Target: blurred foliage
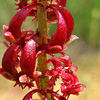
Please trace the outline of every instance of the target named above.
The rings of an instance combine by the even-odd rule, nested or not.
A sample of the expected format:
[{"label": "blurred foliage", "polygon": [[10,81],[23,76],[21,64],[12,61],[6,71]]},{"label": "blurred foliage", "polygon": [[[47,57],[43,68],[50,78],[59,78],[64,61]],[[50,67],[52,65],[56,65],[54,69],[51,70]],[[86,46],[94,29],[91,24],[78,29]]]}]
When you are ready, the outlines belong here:
[{"label": "blurred foliage", "polygon": [[[100,95],[99,97],[100,91],[100,78],[99,80],[100,72],[100,52],[99,48],[100,44],[100,0],[67,0],[67,4],[66,7],[71,13],[74,19],[75,25],[73,33],[79,37],[79,40],[74,41],[74,42],[67,46],[70,48],[66,51],[66,54],[70,56],[75,65],[76,65],[79,67],[78,74],[80,81],[81,82],[85,84],[86,84],[87,88],[84,92],[80,93],[80,96],[73,96],[68,100],[92,100],[90,99],[100,100]],[[0,100],[21,100],[23,96],[23,95],[27,93],[27,89],[23,91],[17,87],[13,88],[14,83],[7,80],[0,76]],[[9,25],[9,22],[13,16],[17,11],[14,9],[18,8],[14,5],[16,1],[12,0],[0,0],[0,41],[4,41],[2,25]],[[33,24],[37,22],[31,22],[32,19],[30,18],[28,19],[23,24],[22,30],[24,27],[28,29],[36,29],[36,25]],[[4,51],[5,53],[6,48],[3,44],[0,44],[0,63],[2,58]],[[50,31],[49,29],[49,33],[54,33],[56,30],[57,24],[52,25],[52,27],[49,23]],[[11,97],[8,96],[11,95]],[[98,51],[99,49],[99,53]]]},{"label": "blurred foliage", "polygon": [[100,5],[100,0],[80,0],[82,1],[78,0],[68,0],[68,3],[66,7],[67,7],[72,14],[74,18],[75,24],[74,30],[73,34],[74,34],[78,35],[80,39],[93,46],[93,45],[97,47],[99,45],[98,42],[99,44],[100,34],[99,36],[100,30],[100,7],[99,3]]}]

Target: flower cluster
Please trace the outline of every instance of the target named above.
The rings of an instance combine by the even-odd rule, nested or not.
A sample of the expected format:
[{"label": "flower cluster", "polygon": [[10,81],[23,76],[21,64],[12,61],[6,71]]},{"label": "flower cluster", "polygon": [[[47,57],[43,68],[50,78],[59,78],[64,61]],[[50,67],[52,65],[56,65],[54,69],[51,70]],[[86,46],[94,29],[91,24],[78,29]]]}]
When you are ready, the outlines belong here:
[{"label": "flower cluster", "polygon": [[[37,3],[37,0],[31,0],[31,2],[28,1],[30,0],[14,0],[19,3],[15,4],[18,6],[17,10],[19,10],[13,17],[10,22],[8,26],[3,25],[4,35],[5,39],[9,42],[9,45],[5,42],[2,43],[7,46],[7,50],[4,54],[2,61],[2,68],[0,68],[0,74],[5,77],[5,78],[16,82],[14,86],[19,85],[23,89],[26,87],[30,88],[34,87],[34,83],[32,82],[36,81],[38,88],[31,91],[22,99],[25,100],[31,100],[34,93],[38,92],[42,94],[42,98],[43,100],[47,100],[47,93],[51,95],[51,100],[56,100],[55,97],[59,100],[68,100],[70,94],[78,95],[80,91],[82,91],[86,88],[85,85],[79,83],[79,81],[77,77],[72,70],[72,67],[76,72],[78,68],[72,62],[70,57],[69,56],[65,56],[65,54],[63,51],[67,49],[66,45],[68,44],[75,39],[79,38],[75,35],[71,35],[73,30],[74,25],[74,21],[72,16],[71,14],[65,7],[67,0],[39,0],[39,3]],[[37,11],[38,7],[44,7],[47,12],[47,22],[50,23],[58,23],[58,25],[56,33],[51,35],[51,38],[48,38],[47,37],[49,36],[43,36],[41,34],[39,30],[38,29],[34,31],[32,30],[27,30],[21,31],[21,28],[22,24],[27,17],[34,17],[33,21],[36,19],[38,22],[37,15]],[[59,77],[63,80],[60,87],[62,95],[58,94],[59,89],[55,93],[54,88],[55,83]],[[40,88],[38,80],[50,76],[50,78],[48,82],[47,83],[47,87],[45,88]],[[45,57],[47,53],[49,56],[50,54],[51,58],[48,58],[45,62],[36,64],[36,59],[41,55]],[[40,64],[41,66],[47,64],[49,67],[50,65],[49,69],[43,70],[42,72],[38,70],[38,65]],[[40,45],[38,37],[42,36],[42,37],[42,42]],[[55,57],[55,53],[56,54],[59,53],[63,56],[57,57]],[[47,38],[48,39],[46,43],[43,38]],[[43,1],[46,2],[46,5],[43,4]],[[51,67],[51,63],[52,65],[54,67]],[[41,74],[44,73],[46,74]]]}]

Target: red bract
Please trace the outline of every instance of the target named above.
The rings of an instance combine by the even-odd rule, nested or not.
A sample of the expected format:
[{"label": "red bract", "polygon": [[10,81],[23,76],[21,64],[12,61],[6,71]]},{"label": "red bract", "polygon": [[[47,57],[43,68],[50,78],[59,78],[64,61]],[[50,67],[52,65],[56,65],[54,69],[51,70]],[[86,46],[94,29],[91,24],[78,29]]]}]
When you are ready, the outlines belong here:
[{"label": "red bract", "polygon": [[17,39],[21,37],[21,26],[23,22],[32,10],[32,9],[37,7],[38,6],[40,5],[38,4],[31,4],[27,6],[22,9],[15,14],[13,18],[12,18],[10,22],[8,31],[12,33],[13,36]]},{"label": "red bract", "polygon": [[63,66],[66,67],[68,67],[70,70],[71,67],[74,68],[75,72],[76,71],[78,70],[77,66],[73,65],[75,64],[72,64],[71,58],[68,56],[63,56],[65,57],[61,56],[63,57],[58,57],[54,58],[57,59],[61,61],[62,63],[63,61]]},{"label": "red bract", "polygon": [[66,41],[68,41],[72,33],[74,26],[74,22],[73,18],[71,14],[68,10],[63,7],[54,5],[50,5],[50,7],[54,7],[55,8],[61,13],[65,20],[67,27],[67,33],[66,31],[67,36]]},{"label": "red bract", "polygon": [[58,22],[58,26],[57,31],[54,35],[50,41],[50,45],[60,45],[61,46],[65,43],[67,35],[66,32],[67,34],[67,25],[65,21],[65,20],[62,15],[59,11],[52,7],[52,8],[56,14],[57,16]]},{"label": "red bract", "polygon": [[17,73],[16,67],[18,63],[17,64],[18,59],[17,56],[18,58],[19,47],[14,44],[12,44],[7,50],[4,55],[3,57],[2,64],[2,69],[1,74],[6,78],[12,80],[17,80],[18,76],[18,71]]},{"label": "red bract", "polygon": [[64,83],[61,84],[61,91],[65,97],[68,96],[68,98],[70,94],[78,95],[79,93],[80,92],[84,90],[85,90],[86,86],[82,84],[79,84],[79,81],[76,75],[71,71],[67,71],[67,73],[64,69],[61,74],[62,79]]},{"label": "red bract", "polygon": [[33,78],[33,73],[35,68],[36,56],[36,42],[35,44],[34,39],[33,41],[32,39],[28,41],[23,48],[20,60],[20,66],[22,70],[22,72],[26,74],[28,76]]}]

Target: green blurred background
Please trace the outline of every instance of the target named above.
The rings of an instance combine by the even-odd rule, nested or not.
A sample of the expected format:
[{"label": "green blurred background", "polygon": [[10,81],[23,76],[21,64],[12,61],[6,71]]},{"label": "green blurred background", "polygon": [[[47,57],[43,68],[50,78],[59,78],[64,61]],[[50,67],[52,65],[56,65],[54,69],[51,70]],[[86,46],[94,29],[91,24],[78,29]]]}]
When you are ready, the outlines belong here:
[{"label": "green blurred background", "polygon": [[[80,81],[80,83],[84,83],[86,86],[87,87],[85,91],[80,93],[80,95],[78,96],[71,96],[69,100],[100,100],[100,58],[100,0],[68,0],[66,7],[71,13],[74,19],[75,25],[73,33],[79,37],[79,40],[77,40],[68,45],[68,49],[66,51],[66,55],[70,56],[71,57],[74,64],[78,66],[78,72],[75,74],[77,74]],[[15,83],[5,79],[1,76],[0,77],[0,100],[21,100],[25,94],[30,90],[27,89],[23,90],[17,86],[18,87],[13,87],[14,84]],[[9,22],[13,15],[17,12],[15,9],[16,8],[14,0],[0,0],[0,41],[5,41],[4,37],[3,36],[3,32],[2,25],[9,25]],[[23,29],[36,29],[36,25],[35,25],[31,22],[31,19],[27,19],[27,21],[25,21],[23,25]],[[6,48],[4,45],[0,44],[0,62],[1,62],[4,51],[5,53]],[[54,33],[56,30],[57,24],[55,24],[51,26],[49,24],[50,30]]]}]

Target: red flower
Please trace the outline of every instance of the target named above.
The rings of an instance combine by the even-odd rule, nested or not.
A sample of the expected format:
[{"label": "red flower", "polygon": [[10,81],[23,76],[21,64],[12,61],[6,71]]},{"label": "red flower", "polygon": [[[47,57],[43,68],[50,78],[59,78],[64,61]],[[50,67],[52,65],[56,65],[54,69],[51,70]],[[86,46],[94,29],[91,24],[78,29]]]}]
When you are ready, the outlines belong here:
[{"label": "red flower", "polygon": [[[37,4],[37,0],[31,0],[33,2],[28,2],[29,0],[14,0],[19,3],[17,4],[16,4],[20,10],[14,15],[9,24],[9,27],[3,25],[4,35],[5,39],[11,44],[9,45],[8,45],[4,42],[3,42],[8,48],[4,54],[2,61],[2,68],[0,68],[0,74],[6,78],[10,80],[12,80],[16,82],[15,87],[18,83],[22,88],[22,89],[26,87],[26,86],[30,88],[34,86],[33,81],[34,81],[38,82],[39,78],[43,78],[47,76],[51,76],[51,77],[47,83],[47,87],[45,89],[40,87],[40,83],[37,83],[38,89],[35,89],[29,92],[23,99],[24,100],[28,100],[32,99],[32,95],[37,92],[38,92],[42,95],[43,99],[43,100],[47,100],[47,93],[51,95],[52,100],[55,100],[55,96],[58,100],[66,100],[68,99],[70,94],[78,95],[78,94],[86,88],[83,84],[80,84],[78,79],[76,75],[71,71],[71,67],[72,69],[73,67],[76,72],[78,69],[72,62],[70,57],[69,56],[65,56],[64,50],[68,48],[65,45],[78,38],[77,36],[73,35],[71,35],[73,31],[74,25],[74,21],[72,16],[70,12],[65,8],[67,0],[43,0],[47,2],[47,3],[44,7],[44,5],[41,0],[39,4]],[[41,35],[41,34],[38,29],[36,31],[30,30],[21,31],[21,28],[22,24],[27,17],[34,17],[34,20],[37,19],[37,8],[39,7],[43,7],[47,12],[47,21],[50,23],[58,23],[58,25],[57,30],[53,36],[52,34],[50,39],[44,36],[42,36],[42,43],[40,44],[38,39]],[[51,55],[52,57],[53,58],[49,59],[40,65],[44,64],[48,64],[52,63],[53,67],[53,68],[45,70],[41,71],[43,72],[38,71],[38,63],[36,67],[36,60],[42,52],[43,57],[47,54]],[[53,91],[54,87],[55,84],[58,78],[62,78],[63,83],[61,83],[61,91],[63,95],[58,94],[58,93]],[[59,53],[63,55],[59,57],[55,57],[55,53],[56,54]],[[47,38],[47,42],[45,43],[43,38]],[[46,74],[42,75],[42,72]],[[21,69],[19,71],[18,67],[19,68]]]},{"label": "red flower", "polygon": [[77,77],[72,71],[64,70],[63,70],[61,74],[61,79],[62,77],[63,83],[61,85],[61,92],[62,92],[64,97],[67,97],[65,96],[69,97],[70,94],[78,95],[79,93],[80,92],[84,90],[85,90],[86,86],[82,84],[79,84],[79,81]]}]

